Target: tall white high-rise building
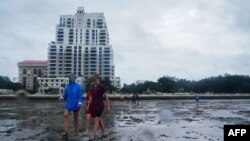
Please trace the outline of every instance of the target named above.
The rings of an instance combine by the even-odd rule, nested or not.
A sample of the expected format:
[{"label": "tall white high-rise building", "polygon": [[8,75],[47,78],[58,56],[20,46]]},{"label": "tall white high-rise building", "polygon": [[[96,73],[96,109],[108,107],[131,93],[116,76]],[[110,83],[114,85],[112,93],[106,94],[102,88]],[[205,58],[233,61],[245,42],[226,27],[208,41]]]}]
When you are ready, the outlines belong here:
[{"label": "tall white high-rise building", "polygon": [[107,77],[115,84],[117,79],[115,79],[114,74],[113,51],[109,41],[109,36],[108,29],[106,25],[105,18],[103,13],[85,13],[84,8],[79,6],[75,15],[61,15],[60,18],[59,23],[56,27],[56,32],[55,41],[49,42],[48,55],[48,77],[53,78],[63,77],[67,77],[71,73],[83,78],[85,81],[89,78],[94,74],[98,74],[102,77]]}]

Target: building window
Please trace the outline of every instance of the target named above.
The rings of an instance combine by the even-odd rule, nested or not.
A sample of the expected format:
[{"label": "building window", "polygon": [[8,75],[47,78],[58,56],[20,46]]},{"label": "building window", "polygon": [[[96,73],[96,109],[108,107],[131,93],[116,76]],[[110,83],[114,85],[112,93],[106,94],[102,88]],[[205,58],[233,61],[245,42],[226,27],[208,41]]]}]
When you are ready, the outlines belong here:
[{"label": "building window", "polygon": [[41,77],[42,75],[42,70],[40,68],[38,71],[38,77]]},{"label": "building window", "polygon": [[56,59],[56,56],[50,56],[50,59]]},{"label": "building window", "polygon": [[50,53],[50,55],[56,55],[56,53]]},{"label": "building window", "polygon": [[37,69],[34,69],[34,74],[37,74]]},{"label": "building window", "polygon": [[23,69],[23,74],[26,74],[27,72],[27,70],[25,69]]}]

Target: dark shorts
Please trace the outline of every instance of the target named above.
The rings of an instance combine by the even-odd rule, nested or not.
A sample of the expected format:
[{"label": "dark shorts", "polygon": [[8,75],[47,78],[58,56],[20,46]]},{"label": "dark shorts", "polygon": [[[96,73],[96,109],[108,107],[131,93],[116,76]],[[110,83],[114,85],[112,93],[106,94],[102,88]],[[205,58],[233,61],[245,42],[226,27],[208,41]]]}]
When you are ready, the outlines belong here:
[{"label": "dark shorts", "polygon": [[96,109],[93,111],[93,115],[91,116],[96,117],[101,117],[101,116],[103,112],[103,108],[101,109]]},{"label": "dark shorts", "polygon": [[80,110],[80,108],[78,108],[75,110],[70,110],[66,108],[64,109],[69,111],[69,112],[73,111],[74,112],[79,112]]}]

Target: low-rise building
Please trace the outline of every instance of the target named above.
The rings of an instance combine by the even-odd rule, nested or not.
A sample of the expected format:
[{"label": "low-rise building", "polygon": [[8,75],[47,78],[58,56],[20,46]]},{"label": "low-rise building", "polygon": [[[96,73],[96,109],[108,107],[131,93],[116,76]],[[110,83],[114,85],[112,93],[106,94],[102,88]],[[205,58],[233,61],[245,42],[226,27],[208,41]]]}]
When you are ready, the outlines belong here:
[{"label": "low-rise building", "polygon": [[13,93],[13,90],[9,89],[0,89],[0,94],[9,94]]},{"label": "low-rise building", "polygon": [[28,60],[24,60],[26,61],[18,62],[18,74],[19,82],[27,89],[32,90],[36,90],[37,88],[37,78],[40,77],[47,77],[47,68],[48,62],[46,61]]},{"label": "low-rise building", "polygon": [[[67,77],[59,77],[57,78],[37,78],[38,84],[39,85],[38,89],[38,93],[43,94],[45,94],[49,89],[53,91],[49,93],[56,94],[60,94],[64,93],[65,86],[69,83],[69,78]],[[77,77],[75,81],[81,85],[82,87],[83,85],[83,78],[81,77]]]},{"label": "low-rise building", "polygon": [[112,85],[119,89],[121,88],[121,86],[120,77],[115,77],[114,81],[111,81],[114,83]]}]

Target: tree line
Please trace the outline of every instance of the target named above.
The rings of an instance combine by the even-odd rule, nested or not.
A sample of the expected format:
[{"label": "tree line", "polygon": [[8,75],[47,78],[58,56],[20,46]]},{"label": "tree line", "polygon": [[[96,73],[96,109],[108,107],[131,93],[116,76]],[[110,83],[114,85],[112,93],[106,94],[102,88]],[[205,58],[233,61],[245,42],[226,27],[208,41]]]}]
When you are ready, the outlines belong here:
[{"label": "tree line", "polygon": [[9,89],[15,91],[23,88],[23,86],[19,83],[15,83],[10,80],[9,77],[5,76],[0,76],[0,89]]},{"label": "tree line", "polygon": [[[158,92],[163,93],[176,93],[180,92],[187,93],[193,92],[198,93],[250,93],[250,76],[246,75],[234,75],[226,74],[207,78],[195,81],[194,80],[180,79],[175,77],[167,76],[160,77],[157,81],[158,82],[150,81],[138,82],[130,84],[124,84],[120,90],[112,85],[111,81],[107,78],[101,79],[101,82],[109,93],[115,92],[128,93],[154,93]],[[0,76],[0,89],[10,89],[14,91],[21,89],[25,88],[19,83],[15,83],[10,80],[8,76]],[[85,86],[86,93],[90,88],[91,82],[92,82],[90,78]]]},{"label": "tree line", "polygon": [[125,84],[124,85],[120,92],[125,93],[155,93],[153,92],[170,93],[184,92],[191,93],[189,92],[203,93],[250,93],[250,77],[247,75],[236,75],[224,74],[226,75],[221,75],[207,78],[195,81],[188,80],[184,79],[180,79],[175,77],[166,76],[160,77],[157,81],[157,82],[150,81],[146,81],[138,83],[133,83],[129,85]]},{"label": "tree line", "polygon": [[[100,81],[101,83],[105,88],[108,93],[112,93],[113,92],[118,91],[118,88],[114,87],[112,84],[111,80],[109,78],[105,77],[106,78],[100,78]],[[86,83],[85,86],[85,90],[84,88],[85,92],[88,92],[90,90],[93,80],[93,78],[89,78]]]}]

